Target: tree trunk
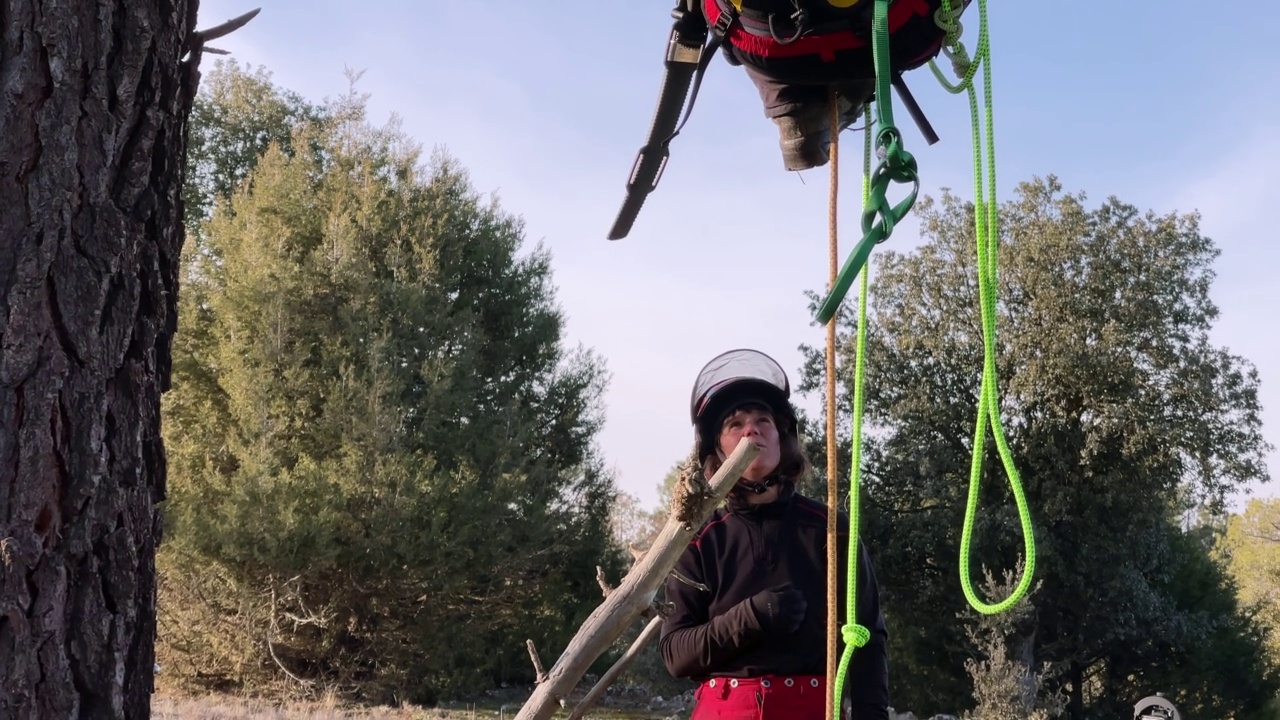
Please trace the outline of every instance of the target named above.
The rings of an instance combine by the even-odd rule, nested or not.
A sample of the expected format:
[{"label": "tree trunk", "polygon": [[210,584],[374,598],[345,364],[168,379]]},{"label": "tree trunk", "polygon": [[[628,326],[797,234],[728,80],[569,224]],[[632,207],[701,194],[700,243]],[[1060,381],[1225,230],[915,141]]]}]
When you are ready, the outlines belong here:
[{"label": "tree trunk", "polygon": [[169,383],[171,342],[176,322],[178,260],[184,237],[181,199],[187,116],[196,87],[200,50],[193,29],[198,0],[95,2],[87,0],[0,0],[0,307],[0,718],[147,718],[153,686],[155,625],[155,554],[161,527],[157,504],[165,497],[166,464],[160,433],[160,396]]},{"label": "tree trunk", "polygon": [[1071,688],[1068,699],[1068,717],[1072,720],[1084,720],[1084,703],[1083,692],[1084,672],[1082,666],[1077,662],[1073,661],[1070,666],[1069,673]]}]

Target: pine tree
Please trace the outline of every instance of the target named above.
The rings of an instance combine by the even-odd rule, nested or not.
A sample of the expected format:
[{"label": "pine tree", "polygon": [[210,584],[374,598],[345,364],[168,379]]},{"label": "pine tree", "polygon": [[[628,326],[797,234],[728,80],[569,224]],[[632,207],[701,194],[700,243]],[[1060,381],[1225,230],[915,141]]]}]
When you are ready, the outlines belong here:
[{"label": "pine tree", "polygon": [[426,161],[396,123],[374,128],[365,119],[365,98],[352,93],[322,108],[323,122],[298,122],[290,132],[292,149],[273,143],[202,229],[203,256],[189,256],[189,282],[199,288],[182,307],[191,340],[176,353],[175,373],[188,380],[166,406],[174,469],[171,552],[166,553],[165,646],[178,675],[245,687],[281,678],[307,691],[334,686],[371,699],[427,702],[507,681],[532,680],[524,637],[544,647],[561,646],[598,601],[595,565],[617,570],[619,559],[608,530],[614,487],[593,447],[606,372],[590,351],[565,349],[547,251],[539,245],[524,254],[521,221],[479,197],[456,162],[439,152]]}]

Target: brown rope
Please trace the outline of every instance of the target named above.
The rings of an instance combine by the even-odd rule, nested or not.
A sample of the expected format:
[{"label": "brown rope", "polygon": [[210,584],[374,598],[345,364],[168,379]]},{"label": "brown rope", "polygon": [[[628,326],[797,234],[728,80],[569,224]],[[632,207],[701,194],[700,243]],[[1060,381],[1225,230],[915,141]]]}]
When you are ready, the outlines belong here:
[{"label": "brown rope", "polygon": [[[826,325],[826,424],[828,524],[827,541],[827,662],[826,669],[827,683],[826,720],[837,720],[838,709],[834,708],[838,665],[838,567],[837,520],[838,516],[837,477],[836,398],[836,318],[832,317]],[[835,286],[839,270],[837,225],[839,112],[836,89],[830,88],[829,95],[830,129],[829,188],[829,290]]]}]

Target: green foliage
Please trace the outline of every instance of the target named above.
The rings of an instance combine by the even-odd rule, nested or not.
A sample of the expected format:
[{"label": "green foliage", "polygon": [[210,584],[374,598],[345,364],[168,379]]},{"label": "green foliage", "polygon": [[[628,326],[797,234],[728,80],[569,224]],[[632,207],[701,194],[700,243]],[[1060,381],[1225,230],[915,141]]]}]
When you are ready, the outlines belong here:
[{"label": "green foliage", "polygon": [[1256,499],[1250,501],[1244,512],[1230,518],[1225,534],[1221,539],[1219,549],[1239,590],[1240,600],[1268,630],[1268,654],[1273,664],[1280,665],[1280,500],[1270,499],[1266,500]]},{"label": "green foliage", "polygon": [[[1260,720],[1276,717],[1265,708],[1267,700],[1276,696],[1278,688],[1277,667],[1266,655],[1268,629],[1237,599],[1238,587],[1211,551],[1212,533],[1200,526],[1186,533],[1170,527],[1167,532],[1172,557],[1168,592],[1177,611],[1165,623],[1181,623],[1181,627],[1152,634],[1149,642],[1129,649],[1137,658],[1112,658],[1117,672],[1127,669],[1135,678],[1111,678],[1112,685],[1136,687],[1144,691],[1163,690],[1185,717]],[[1156,662],[1145,664],[1145,658],[1155,658]],[[1182,642],[1165,640],[1171,636]]]},{"label": "green foliage", "polygon": [[[1231,695],[1226,686],[1246,678],[1256,690],[1273,682],[1252,648],[1257,637],[1235,610],[1231,587],[1207,561],[1205,544],[1185,542],[1176,519],[1191,506],[1216,511],[1231,492],[1266,477],[1257,395],[1258,377],[1250,363],[1211,343],[1208,335],[1218,311],[1209,298],[1215,249],[1192,215],[1155,216],[1113,199],[1092,210],[1051,179],[1023,184],[1001,212],[998,361],[1002,417],[1034,516],[1040,582],[1033,661],[1053,664],[1046,681],[1069,695],[1069,717],[1117,717],[1149,691],[1150,678],[1193,685],[1221,700],[1216,717],[1247,713],[1256,700]],[[914,253],[879,252],[869,310],[863,529],[878,564],[892,637],[895,705],[923,714],[968,708],[969,684],[962,667],[976,649],[957,626],[937,621],[967,610],[956,575],[982,360],[972,207],[945,193],[939,203],[927,198],[916,208],[926,242]],[[1020,528],[1004,472],[989,441],[973,549],[974,568],[1011,568],[1021,554]],[[841,475],[847,478],[855,308],[848,302],[840,315]],[[825,386],[821,349],[809,349],[800,390],[811,393]],[[1223,662],[1180,674],[1169,672],[1170,658],[1212,653]],[[811,453],[820,476],[826,471],[819,437]],[[1229,640],[1239,652],[1229,658],[1208,647]],[[1201,583],[1193,593],[1183,583],[1189,573]],[[1210,623],[1209,607],[1230,617]]]},{"label": "green foliage", "polygon": [[219,60],[201,82],[201,91],[194,100],[189,122],[189,145],[183,198],[185,206],[188,234],[198,241],[203,224],[210,218],[218,201],[225,201],[249,176],[258,159],[274,144],[287,154],[293,154],[293,130],[302,125],[314,125],[324,122],[328,108],[311,104],[299,95],[276,87],[265,69],[243,69],[233,60]]},{"label": "green foliage", "polygon": [[462,168],[442,153],[425,162],[395,124],[374,128],[365,119],[365,98],[349,94],[318,110],[233,69],[214,79],[207,115],[232,122],[236,129],[198,129],[219,144],[194,163],[212,168],[199,192],[229,195],[202,228],[202,247],[188,255],[174,387],[165,404],[171,480],[163,556],[165,661],[178,676],[247,687],[280,680],[306,688],[334,688],[370,699],[426,702],[534,678],[523,641],[531,637],[545,654],[562,648],[600,598],[594,577],[597,564],[617,575],[621,560],[608,534],[614,486],[593,448],[606,372],[592,352],[562,348],[562,317],[554,303],[549,254],[540,246],[522,255],[522,223],[473,191]]},{"label": "green foliage", "polygon": [[[966,660],[964,664],[973,684],[974,711],[965,714],[965,720],[1048,720],[1061,716],[1065,709],[1065,702],[1060,693],[1045,692],[1043,682],[1050,669],[1047,663],[1039,669],[1033,667],[1036,626],[1036,610],[1032,601],[1035,589],[1005,612],[993,615],[983,615],[970,610],[962,616],[967,637],[975,649],[977,657]],[[986,575],[985,592],[1006,598],[1016,586],[1021,570],[1019,565],[1017,573],[1007,571],[1002,582],[996,582],[989,571]]]}]

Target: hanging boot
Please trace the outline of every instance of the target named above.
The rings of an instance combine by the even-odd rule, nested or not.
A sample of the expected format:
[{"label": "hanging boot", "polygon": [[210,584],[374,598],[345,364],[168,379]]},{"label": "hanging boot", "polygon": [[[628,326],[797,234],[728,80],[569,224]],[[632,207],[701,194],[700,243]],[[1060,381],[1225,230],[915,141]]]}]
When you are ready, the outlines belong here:
[{"label": "hanging boot", "polygon": [[[789,171],[798,171],[824,166],[829,161],[830,123],[828,105],[824,102],[803,104],[794,112],[773,118],[779,130],[780,146],[785,169]],[[843,131],[855,123],[860,117],[873,92],[873,81],[842,84],[837,99],[839,110],[839,130]]]}]

